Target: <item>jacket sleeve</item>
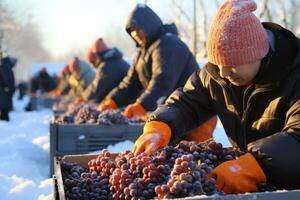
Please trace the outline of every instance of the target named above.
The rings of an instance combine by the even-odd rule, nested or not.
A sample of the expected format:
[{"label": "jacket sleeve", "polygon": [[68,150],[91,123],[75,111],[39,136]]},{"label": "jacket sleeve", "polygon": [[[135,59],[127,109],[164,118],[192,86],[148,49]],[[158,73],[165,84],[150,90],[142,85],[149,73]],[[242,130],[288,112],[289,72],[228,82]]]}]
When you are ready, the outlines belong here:
[{"label": "jacket sleeve", "polygon": [[167,98],[170,94],[175,88],[179,78],[183,71],[188,59],[189,53],[188,51],[184,51],[180,46],[181,44],[173,40],[167,38],[162,40],[158,45],[153,51],[151,55],[152,61],[152,75],[149,84],[145,90],[138,99],[138,100],[146,110],[151,111],[155,110],[157,106],[157,100],[162,97]]},{"label": "jacket sleeve", "polygon": [[120,84],[109,93],[107,97],[113,99],[116,103],[118,107],[122,107],[134,102],[135,102],[136,98],[141,94],[139,93],[143,90],[143,86],[139,80],[135,67],[136,59],[135,60],[129,69],[126,76],[123,79]]},{"label": "jacket sleeve", "polygon": [[102,101],[106,95],[110,92],[111,86],[113,84],[115,84],[115,79],[118,79],[118,77],[114,77],[114,74],[112,70],[113,70],[111,65],[110,67],[107,63],[102,66],[101,66],[97,69],[96,76],[93,81],[85,91],[83,94],[83,98],[86,100],[90,100],[93,99],[97,101],[98,103]]},{"label": "jacket sleeve", "polygon": [[254,155],[267,176],[267,180],[272,182],[279,186],[282,185],[286,187],[291,187],[292,190],[296,186],[300,187],[300,162],[299,158],[300,150],[300,95],[298,91],[298,93],[290,105],[286,113],[285,126],[282,131],[274,134],[270,136],[253,142],[248,145],[248,151]]},{"label": "jacket sleeve", "polygon": [[96,93],[100,86],[99,82],[101,79],[103,75],[102,71],[101,73],[101,68],[98,68],[96,72],[95,78],[94,78],[92,82],[83,93],[82,96],[85,100],[90,100],[96,98]]},{"label": "jacket sleeve", "polygon": [[200,77],[204,70],[199,70],[193,73],[188,80],[183,88],[178,89],[170,95],[165,104],[158,107],[150,116],[149,121],[162,121],[166,123],[171,127],[172,133],[171,142],[176,142],[181,139],[184,134],[188,131],[198,126],[202,123],[206,121],[216,114],[210,94],[208,89],[204,87]]}]

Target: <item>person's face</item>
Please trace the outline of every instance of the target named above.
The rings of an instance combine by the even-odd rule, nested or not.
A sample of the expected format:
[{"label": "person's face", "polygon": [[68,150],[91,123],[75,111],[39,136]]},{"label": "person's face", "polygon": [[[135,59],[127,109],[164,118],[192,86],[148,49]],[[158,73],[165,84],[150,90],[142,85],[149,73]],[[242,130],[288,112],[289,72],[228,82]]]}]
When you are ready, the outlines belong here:
[{"label": "person's face", "polygon": [[256,75],[257,74],[260,67],[261,61],[259,60],[257,61],[252,63],[236,66],[224,66],[218,65],[220,75],[222,78],[226,78],[229,81],[234,85],[238,86],[242,86],[246,85],[253,80]]},{"label": "person's face", "polygon": [[132,37],[139,45],[143,47],[144,45],[145,47],[146,41],[146,37],[147,37],[145,32],[144,30],[133,27],[132,29],[131,27],[131,31],[130,33]]}]

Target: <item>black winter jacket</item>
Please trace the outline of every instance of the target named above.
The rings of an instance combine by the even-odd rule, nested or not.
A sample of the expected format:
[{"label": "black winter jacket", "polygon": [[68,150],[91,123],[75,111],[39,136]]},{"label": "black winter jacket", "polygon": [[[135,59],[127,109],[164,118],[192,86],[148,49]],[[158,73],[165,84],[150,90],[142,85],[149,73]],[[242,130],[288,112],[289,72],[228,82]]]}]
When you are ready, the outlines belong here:
[{"label": "black winter jacket", "polygon": [[147,34],[148,41],[145,47],[140,47],[134,60],[132,65],[129,70],[127,75],[122,81],[119,86],[112,91],[108,96],[114,100],[119,107],[125,106],[138,100],[144,108],[149,111],[153,111],[157,106],[161,102],[177,88],[182,87],[190,75],[199,68],[194,57],[187,46],[181,41],[177,35],[177,29],[175,25],[163,25],[159,17],[147,6],[137,6],[128,19],[126,29],[130,35],[130,27],[133,25],[144,30]]},{"label": "black winter jacket", "polygon": [[0,68],[0,110],[5,109],[3,110],[8,110],[8,111],[12,109],[12,97],[15,90],[15,83],[14,74],[12,69],[16,63],[16,59],[12,58],[11,58],[7,56],[7,57],[2,58]]},{"label": "black winter jacket", "polygon": [[93,81],[89,86],[84,92],[82,96],[86,100],[93,100],[97,103],[101,102],[111,90],[119,85],[119,84],[126,75],[129,68],[129,64],[124,60],[122,58],[122,53],[116,48],[112,48],[105,52],[106,53],[99,54],[101,61],[100,65],[97,68],[96,75]]},{"label": "black winter jacket", "polygon": [[263,23],[265,29],[270,30],[274,37],[274,50],[270,49],[267,55],[263,60],[259,71],[255,78],[251,87],[246,89],[232,85],[227,80],[220,77],[218,67],[208,62],[204,69],[193,74],[183,89],[179,89],[172,94],[164,104],[151,114],[150,120],[157,120],[165,122],[172,128],[172,142],[180,139],[184,133],[204,122],[217,113],[224,127],[226,133],[233,146],[239,151],[252,153],[260,164],[264,171],[267,177],[267,181],[275,185],[279,188],[300,188],[300,161],[299,157],[300,153],[300,46],[299,39],[294,36],[291,32],[273,23]]}]

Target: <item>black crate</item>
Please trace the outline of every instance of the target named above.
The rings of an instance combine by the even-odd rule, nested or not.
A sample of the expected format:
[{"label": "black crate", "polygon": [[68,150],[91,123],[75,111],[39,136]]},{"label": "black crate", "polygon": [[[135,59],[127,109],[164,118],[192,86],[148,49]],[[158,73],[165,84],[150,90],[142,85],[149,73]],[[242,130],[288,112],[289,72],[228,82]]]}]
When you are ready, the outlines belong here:
[{"label": "black crate", "polygon": [[64,124],[50,123],[50,174],[53,175],[53,160],[55,156],[59,156],[77,154],[83,154],[102,149],[107,147],[108,145],[115,144],[122,141],[127,140],[135,141],[139,136],[142,132],[143,128],[143,124],[117,125],[111,125],[83,124],[78,125],[72,124]]},{"label": "black crate", "polygon": [[66,112],[66,110],[60,110],[53,108],[52,109],[53,113],[55,116],[59,116],[65,114]]},{"label": "black crate", "polygon": [[[212,196],[198,196],[192,197],[182,198],[180,199],[189,200],[195,200],[199,199],[204,200],[299,200],[300,198],[300,190],[293,190],[289,191],[280,191],[270,192],[254,193],[250,193],[235,195]],[[62,175],[60,162],[63,160],[69,162],[77,163],[83,167],[88,168],[87,164],[91,159],[95,159],[98,155],[69,155],[71,156],[57,157],[55,159],[55,173],[53,177],[57,180],[54,189],[56,189],[56,191],[54,191],[54,199],[57,200],[66,200],[64,188]],[[111,154],[114,158],[117,154]]]}]

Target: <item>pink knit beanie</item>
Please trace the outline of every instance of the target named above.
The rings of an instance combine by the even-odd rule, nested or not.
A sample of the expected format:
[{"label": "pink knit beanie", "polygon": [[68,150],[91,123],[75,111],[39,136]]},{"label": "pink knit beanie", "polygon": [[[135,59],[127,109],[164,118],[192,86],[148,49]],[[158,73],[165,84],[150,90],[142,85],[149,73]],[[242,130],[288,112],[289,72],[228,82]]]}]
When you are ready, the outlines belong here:
[{"label": "pink knit beanie", "polygon": [[98,38],[94,43],[92,47],[92,51],[95,53],[100,53],[105,51],[109,49],[108,48],[103,39],[102,38]]},{"label": "pink knit beanie", "polygon": [[252,12],[256,10],[257,6],[253,0],[227,0],[219,9],[211,24],[208,35],[207,47],[208,57],[208,61],[214,64],[224,66],[236,66],[251,63],[264,57],[267,53],[269,49],[267,34],[259,20]]}]

